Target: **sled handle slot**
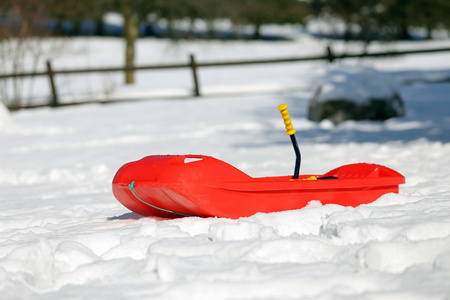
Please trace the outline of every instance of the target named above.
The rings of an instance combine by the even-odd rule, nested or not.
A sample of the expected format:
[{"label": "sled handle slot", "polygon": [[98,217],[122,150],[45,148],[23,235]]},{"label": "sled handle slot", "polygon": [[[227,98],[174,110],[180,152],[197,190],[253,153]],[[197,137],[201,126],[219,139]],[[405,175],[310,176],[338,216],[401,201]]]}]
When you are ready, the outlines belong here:
[{"label": "sled handle slot", "polygon": [[293,127],[287,108],[289,106],[286,104],[282,104],[278,106],[278,108],[283,118],[286,129],[286,134],[290,136],[291,141],[294,148],[295,153],[296,157],[296,161],[294,171],[293,179],[298,179],[300,169],[301,159],[301,155],[295,135],[296,131]]}]

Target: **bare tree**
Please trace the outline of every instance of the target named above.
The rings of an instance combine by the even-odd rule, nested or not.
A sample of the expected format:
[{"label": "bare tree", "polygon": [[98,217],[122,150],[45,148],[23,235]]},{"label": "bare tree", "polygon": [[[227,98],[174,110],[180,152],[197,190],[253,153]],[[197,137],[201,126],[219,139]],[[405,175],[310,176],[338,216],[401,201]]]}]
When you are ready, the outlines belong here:
[{"label": "bare tree", "polygon": [[[0,5],[0,15],[4,17],[5,22],[0,23],[0,63],[5,71],[16,73],[20,73],[26,71],[34,71],[37,69],[43,50],[39,37],[45,35],[47,29],[41,20],[44,13],[44,4],[38,0],[8,0]],[[0,87],[2,100],[8,107],[19,108],[23,104],[24,78],[16,77],[9,80],[3,80]]]},{"label": "bare tree", "polygon": [[[136,14],[132,9],[130,0],[121,0],[121,7],[122,13],[124,20],[124,34],[126,46],[125,49],[125,67],[133,67],[134,63],[135,55],[135,43],[138,36],[138,19]],[[128,84],[134,83],[134,71],[129,70],[125,72],[125,83]]]}]

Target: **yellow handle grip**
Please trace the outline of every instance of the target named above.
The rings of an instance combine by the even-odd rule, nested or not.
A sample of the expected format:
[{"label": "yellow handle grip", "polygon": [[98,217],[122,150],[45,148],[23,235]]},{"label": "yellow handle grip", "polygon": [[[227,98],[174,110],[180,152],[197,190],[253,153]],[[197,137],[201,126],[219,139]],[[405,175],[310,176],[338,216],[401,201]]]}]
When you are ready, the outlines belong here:
[{"label": "yellow handle grip", "polygon": [[286,134],[289,135],[294,135],[296,131],[293,127],[287,108],[289,106],[286,104],[282,104],[278,106],[278,108],[280,111],[286,127]]}]

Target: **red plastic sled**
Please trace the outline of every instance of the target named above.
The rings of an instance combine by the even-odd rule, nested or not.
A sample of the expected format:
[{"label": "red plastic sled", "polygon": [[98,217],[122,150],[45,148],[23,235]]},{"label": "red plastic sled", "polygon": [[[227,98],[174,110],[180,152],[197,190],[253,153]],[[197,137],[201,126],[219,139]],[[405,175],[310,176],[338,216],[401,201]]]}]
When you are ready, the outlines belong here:
[{"label": "red plastic sled", "polygon": [[324,204],[336,204],[353,207],[372,202],[387,193],[397,193],[399,184],[405,183],[404,177],[396,171],[380,165],[360,163],[342,166],[322,175],[301,175],[295,180],[292,176],[253,178],[224,162],[209,156],[187,155],[147,156],[140,160],[126,164],[119,169],[113,180],[113,194],[126,207],[132,211],[144,216],[156,216],[170,218],[185,216],[217,217],[236,218],[250,216],[259,212],[267,213],[304,208],[311,200],[317,200]]}]

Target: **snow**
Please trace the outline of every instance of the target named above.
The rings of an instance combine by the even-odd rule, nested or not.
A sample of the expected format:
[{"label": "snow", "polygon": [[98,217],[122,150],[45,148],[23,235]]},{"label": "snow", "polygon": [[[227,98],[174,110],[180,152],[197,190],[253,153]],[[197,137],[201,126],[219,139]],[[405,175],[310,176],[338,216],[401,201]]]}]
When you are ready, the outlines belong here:
[{"label": "snow", "polygon": [[[341,63],[350,66],[361,65],[371,67],[395,80],[407,109],[406,116],[382,122],[346,122],[336,127],[325,121],[319,124],[306,120],[306,109],[313,92],[312,85],[330,69],[324,62],[200,69],[200,79],[208,96],[199,98],[189,96],[192,86],[188,72],[180,70],[138,73],[138,83],[132,87],[120,87],[121,75],[58,78],[61,92],[72,97],[92,93],[105,80],[111,80],[112,95],[137,93],[152,100],[25,110],[12,113],[0,110],[0,227],[0,298],[5,299],[295,299],[448,299],[450,292],[450,152],[449,81],[429,81],[448,76],[450,68],[449,53],[439,53],[372,60],[349,60]],[[256,215],[236,220],[217,218],[185,218],[175,219],[143,218],[127,210],[111,194],[111,181],[118,168],[125,163],[152,154],[206,154],[224,160],[252,176],[292,175],[295,157],[276,107],[287,102],[302,153],[302,173],[323,173],[346,163],[369,162],[382,164],[401,172],[407,179],[398,194],[386,194],[373,203],[352,208],[313,202],[301,210]],[[182,41],[174,46],[166,41],[149,39],[139,41],[138,63],[183,61],[193,51],[200,60],[275,57],[320,51],[328,41],[307,38],[289,42],[247,42]],[[120,64],[122,49],[118,39],[75,39],[71,48],[86,50],[58,56],[55,66]],[[185,93],[182,99],[165,99],[160,90]],[[34,94],[46,96],[46,84],[35,84]],[[433,41],[423,46],[448,45],[448,41]],[[412,44],[402,43],[386,47],[409,48]],[[225,94],[230,88],[235,94]]]},{"label": "snow", "polygon": [[369,67],[347,66],[337,65],[339,66],[334,66],[319,80],[321,88],[320,97],[318,97],[318,102],[324,102],[332,100],[348,99],[356,103],[363,104],[367,104],[371,98],[380,99],[388,99],[392,98],[398,88],[395,80],[390,74],[377,71],[376,69]]},{"label": "snow", "polygon": [[4,106],[3,102],[0,102],[0,132],[8,130],[9,127],[10,129],[13,125],[8,109]]},{"label": "snow", "polygon": [[112,12],[108,12],[110,13],[106,13],[103,17],[103,21],[107,24],[119,26],[123,26],[124,24],[123,16],[121,14]]}]

